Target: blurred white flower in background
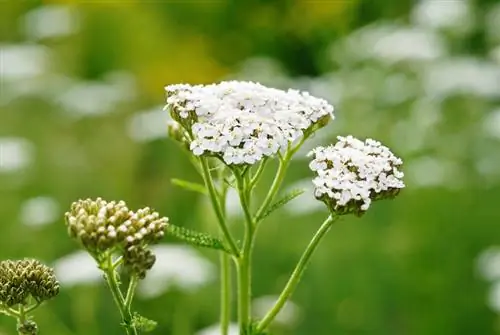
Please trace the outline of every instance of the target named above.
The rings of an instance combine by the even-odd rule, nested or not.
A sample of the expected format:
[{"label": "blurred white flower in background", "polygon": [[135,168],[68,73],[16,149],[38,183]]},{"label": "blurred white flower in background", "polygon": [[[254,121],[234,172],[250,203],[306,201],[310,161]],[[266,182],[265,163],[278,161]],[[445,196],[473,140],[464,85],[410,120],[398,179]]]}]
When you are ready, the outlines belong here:
[{"label": "blurred white flower in background", "polygon": [[491,288],[490,289],[487,301],[489,306],[492,310],[496,312],[500,312],[500,282],[498,281],[493,283]]},{"label": "blurred white flower in background", "polygon": [[293,183],[282,193],[286,194],[291,191],[299,189],[304,190],[304,193],[300,196],[287,203],[283,208],[292,215],[304,215],[313,213],[324,209],[324,204],[320,202],[315,199],[314,194],[314,186],[311,182],[311,178],[306,178]]},{"label": "blurred white flower in background", "polygon": [[432,28],[448,28],[453,29],[454,32],[468,32],[474,25],[473,14],[467,0],[440,1],[432,0],[423,0],[418,1],[412,12],[412,19],[416,24]]},{"label": "blurred white flower in background", "polygon": [[40,75],[47,71],[49,56],[49,49],[43,46],[34,44],[17,44],[15,45],[0,45],[0,77],[2,81],[27,80]]},{"label": "blurred white flower in background", "polygon": [[496,63],[500,65],[500,45],[490,51],[489,55],[492,60]]},{"label": "blurred white flower in background", "polygon": [[495,138],[500,139],[500,107],[499,107],[488,114],[484,119],[483,124],[483,128],[485,132],[486,133],[491,136]]},{"label": "blurred white flower in background", "polygon": [[130,138],[137,142],[145,142],[167,137],[167,122],[171,119],[168,114],[163,110],[163,106],[157,106],[157,107],[144,111],[138,112],[131,116],[128,121],[127,132]]},{"label": "blurred white flower in background", "polygon": [[352,33],[343,41],[339,43],[335,43],[333,47],[333,55],[334,59],[342,63],[370,59],[375,59],[388,65],[402,61],[429,61],[434,60],[443,56],[447,53],[444,42],[440,35],[433,31],[423,28],[383,23],[379,23],[366,26]]},{"label": "blurred white flower in background", "polygon": [[152,252],[156,255],[156,261],[153,267],[148,273],[145,279],[140,281],[138,288],[138,294],[145,298],[151,298],[159,296],[173,287],[184,291],[191,292],[213,280],[215,276],[216,270],[213,264],[201,255],[193,247],[182,245],[160,245],[151,247]]},{"label": "blurred white flower in background", "polygon": [[0,137],[0,173],[4,173],[17,171],[26,167],[31,163],[33,154],[33,144],[26,139],[15,137]]},{"label": "blurred white flower in background", "polygon": [[477,269],[480,275],[486,280],[492,282],[489,291],[487,301],[488,306],[495,312],[500,312],[500,246],[492,246],[483,251],[479,256],[477,260]]},{"label": "blurred white flower in background", "polygon": [[79,28],[79,19],[77,11],[68,6],[53,5],[49,5],[36,8],[26,13],[22,22],[22,27],[28,39],[37,40],[47,38],[52,38],[61,37],[73,34],[77,32]]},{"label": "blurred white flower in background", "polygon": [[443,187],[454,188],[462,186],[464,179],[460,165],[456,162],[448,159],[429,156],[424,156],[415,159],[405,167],[405,172],[408,182],[413,187]]},{"label": "blurred white flower in background", "polygon": [[83,82],[78,81],[74,82],[61,92],[56,100],[67,113],[75,117],[90,116],[94,116],[106,113],[113,112],[119,103],[131,101],[135,98],[135,79],[131,74],[119,72],[108,74],[103,81]]},{"label": "blurred white flower in background", "polygon": [[451,58],[444,61],[434,63],[426,69],[424,76],[424,83],[426,94],[439,100],[454,94],[472,94],[486,98],[495,98],[500,97],[500,66],[489,62],[473,58]]},{"label": "blurred white flower in background", "polygon": [[26,200],[22,203],[20,213],[20,220],[24,225],[31,226],[40,226],[52,223],[58,220],[60,212],[60,206],[58,202],[54,198],[46,196],[40,196],[32,198]]},{"label": "blurred white flower in background", "polygon": [[228,216],[232,218],[244,217],[243,216],[243,211],[241,208],[240,201],[238,193],[236,189],[232,187],[228,189],[226,199],[226,211]]},{"label": "blurred white flower in background", "polygon": [[102,274],[98,268],[95,260],[84,251],[78,251],[62,257],[55,261],[53,265],[56,276],[61,283],[61,287],[69,287],[77,285],[94,284],[98,282],[102,279]]},{"label": "blurred white flower in background", "polygon": [[299,78],[296,80],[294,85],[305,91],[308,91],[315,96],[322,98],[328,101],[332,104],[335,105],[341,101],[342,95],[345,88],[345,84],[339,74],[333,72],[324,74],[320,77],[312,77]]},{"label": "blurred white flower in background", "polygon": [[280,62],[275,59],[268,57],[253,57],[244,61],[241,66],[236,77],[249,81],[254,81],[262,83],[262,84],[280,87],[285,87],[289,86],[290,79],[284,74],[284,70]]},{"label": "blurred white flower in background", "polygon": [[419,151],[423,149],[429,144],[427,140],[428,135],[432,133],[434,126],[440,121],[442,116],[440,103],[432,99],[420,98],[412,103],[409,117],[400,121],[394,123],[391,133],[393,146],[396,151],[400,151],[407,154]]},{"label": "blurred white flower in background", "polygon": [[479,256],[477,260],[477,269],[480,275],[485,279],[489,281],[493,281],[500,280],[500,246],[492,246],[483,251]]},{"label": "blurred white flower in background", "polygon": [[[281,310],[277,315],[273,322],[278,323],[283,325],[292,326],[297,322],[301,314],[299,306],[289,299]],[[273,307],[277,300],[278,296],[269,295],[259,297],[253,300],[252,305],[252,309],[253,315],[257,318],[263,318],[269,310]]]},{"label": "blurred white flower in background", "polygon": [[[208,327],[201,330],[196,333],[196,335],[220,335],[221,333],[220,328],[220,324],[215,324],[213,325]],[[239,333],[239,329],[237,324],[233,323],[229,325],[228,335],[238,335]]]}]

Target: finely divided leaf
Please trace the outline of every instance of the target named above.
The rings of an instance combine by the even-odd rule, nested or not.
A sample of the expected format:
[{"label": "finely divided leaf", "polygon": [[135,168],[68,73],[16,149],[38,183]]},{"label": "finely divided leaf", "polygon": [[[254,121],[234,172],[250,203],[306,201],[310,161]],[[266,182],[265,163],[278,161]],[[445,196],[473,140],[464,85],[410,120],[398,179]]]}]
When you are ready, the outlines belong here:
[{"label": "finely divided leaf", "polygon": [[229,252],[227,248],[224,245],[222,241],[208,234],[191,230],[189,229],[171,224],[167,225],[167,233],[175,237],[192,245],[196,246],[209,248]]},{"label": "finely divided leaf", "polygon": [[286,204],[300,195],[306,191],[302,189],[295,189],[286,194],[281,198],[270,206],[267,209],[261,216],[257,218],[257,222],[260,221],[271,214],[273,212],[282,207]]}]

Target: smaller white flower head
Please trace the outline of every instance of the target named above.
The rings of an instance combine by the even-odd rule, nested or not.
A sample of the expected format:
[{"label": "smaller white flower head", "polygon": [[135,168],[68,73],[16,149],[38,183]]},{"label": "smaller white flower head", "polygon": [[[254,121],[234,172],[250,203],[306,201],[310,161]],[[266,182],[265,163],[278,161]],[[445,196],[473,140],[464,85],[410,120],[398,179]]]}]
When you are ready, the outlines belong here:
[{"label": "smaller white flower head", "polygon": [[325,147],[317,147],[308,154],[314,158],[308,167],[318,175],[312,180],[315,187],[315,197],[325,202],[334,213],[341,214],[355,213],[361,215],[368,209],[372,201],[395,196],[405,185],[402,179],[404,175],[398,168],[402,165],[402,160],[394,155],[390,150],[379,142],[371,139],[362,141],[351,136],[343,137],[339,136],[336,144]]},{"label": "smaller white flower head", "polygon": [[190,150],[197,156],[205,154],[220,156],[226,164],[253,164],[265,157],[273,156],[280,150],[286,149],[289,143],[293,143],[302,137],[306,131],[311,131],[314,125],[321,125],[333,116],[333,108],[327,101],[296,90],[285,91],[273,88],[269,88],[257,83],[250,82],[229,81],[208,85],[170,85],[165,88],[167,93],[167,107],[174,119],[182,125],[190,134]]}]

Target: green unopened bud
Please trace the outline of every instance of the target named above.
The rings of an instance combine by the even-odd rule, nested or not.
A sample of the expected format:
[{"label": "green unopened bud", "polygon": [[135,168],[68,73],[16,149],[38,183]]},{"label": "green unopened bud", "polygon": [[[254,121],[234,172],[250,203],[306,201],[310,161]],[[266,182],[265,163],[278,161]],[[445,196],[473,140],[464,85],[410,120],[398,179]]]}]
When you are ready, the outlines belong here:
[{"label": "green unopened bud", "polygon": [[94,200],[90,199],[75,201],[71,206],[71,210],[65,214],[67,228],[70,236],[76,239],[88,250],[94,254],[111,248],[115,246],[117,242],[116,235],[117,235],[116,228],[125,222],[130,217],[131,212],[126,206],[125,202],[121,201],[117,202],[113,201],[109,203],[101,198]]},{"label": "green unopened bud", "polygon": [[139,210],[130,218],[132,228],[130,236],[133,236],[136,243],[152,244],[157,242],[164,237],[164,231],[168,224],[168,219],[164,217],[160,217],[158,213],[153,211],[148,207]]},{"label": "green unopened bud", "polygon": [[27,320],[22,323],[18,323],[17,328],[18,333],[21,335],[37,335],[38,333],[38,329],[37,325],[34,321],[30,320]]},{"label": "green unopened bud", "polygon": [[88,250],[91,254],[96,255],[108,250],[117,251],[122,250],[132,243],[144,245],[155,243],[161,239],[164,235],[164,231],[168,223],[168,218],[162,217],[157,213],[148,208],[141,209],[136,212],[129,210],[124,201],[115,202],[115,201],[108,202],[100,198],[95,199],[80,200],[72,204],[70,211],[65,214],[66,222],[70,236],[78,240],[83,247]]},{"label": "green unopened bud", "polygon": [[12,306],[18,304],[25,304],[28,297],[34,298],[38,303],[52,298],[59,293],[59,284],[52,269],[44,265],[37,260],[32,259],[16,260],[17,261],[8,260],[0,262],[0,302],[8,306]]},{"label": "green unopened bud", "polygon": [[152,268],[156,260],[156,256],[152,252],[152,251],[142,246],[136,245],[132,245],[125,249],[124,258],[124,266],[126,270],[130,273],[135,274],[140,279],[144,279],[146,275],[146,272]]}]

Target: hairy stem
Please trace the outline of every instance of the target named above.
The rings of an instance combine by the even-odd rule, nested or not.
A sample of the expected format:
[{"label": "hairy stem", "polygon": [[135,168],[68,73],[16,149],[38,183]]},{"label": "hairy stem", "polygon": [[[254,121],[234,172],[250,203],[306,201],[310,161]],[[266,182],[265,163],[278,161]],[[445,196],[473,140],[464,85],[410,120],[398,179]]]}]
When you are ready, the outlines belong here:
[{"label": "hairy stem", "polygon": [[256,225],[259,219],[271,204],[278,192],[286,174],[286,171],[290,161],[291,155],[285,155],[285,157],[280,161],[278,169],[269,191],[266,196],[266,197],[257,212],[255,216],[256,220]]},{"label": "hairy stem", "polygon": [[242,253],[237,263],[238,271],[238,320],[241,335],[245,335],[249,328],[251,320],[251,265],[252,249],[254,238],[254,222],[250,212],[248,199],[249,193],[246,187],[250,186],[247,179],[242,176],[236,176],[239,197],[241,206],[245,216],[245,234]]},{"label": "hairy stem", "polygon": [[302,255],[293,272],[275,304],[259,323],[257,327],[257,331],[261,331],[265,330],[278,314],[284,306],[287,301],[293,293],[298,284],[311,257],[322,239],[331,227],[334,222],[338,219],[338,216],[329,216],[323,223],[315,234]]},{"label": "hairy stem", "polygon": [[[111,292],[116,305],[118,307],[122,320],[122,325],[126,331],[127,335],[139,335],[136,329],[132,323],[132,315],[129,306],[126,305],[126,300],[120,290],[116,271],[113,265],[112,261],[111,256],[108,256],[107,262],[107,266],[104,267],[105,271],[105,278],[109,288]],[[132,298],[129,298],[131,303]]]},{"label": "hairy stem", "polygon": [[131,307],[132,302],[139,279],[136,275],[132,275],[127,291],[124,302],[125,306],[128,311],[128,313],[130,313]]},{"label": "hairy stem", "polygon": [[224,215],[212,177],[210,173],[208,162],[206,158],[202,157],[200,159],[202,167],[202,172],[204,181],[209,193],[209,197],[213,208],[216,214],[218,221],[219,226],[226,242],[229,246],[229,248],[232,254],[237,257],[239,256],[239,251],[237,246],[226,224]]},{"label": "hairy stem", "polygon": [[260,163],[258,167],[251,180],[249,187],[250,190],[254,188],[260,179],[263,173],[264,169],[267,164],[267,163],[269,160],[268,158],[264,158]]},{"label": "hairy stem", "polygon": [[[231,320],[231,293],[232,289],[231,270],[230,256],[225,252],[220,252],[220,290],[220,327],[221,335],[229,335],[229,328]],[[221,186],[220,199],[219,203],[221,204],[222,211],[224,219],[226,218],[226,201],[228,186],[224,181],[224,173],[225,169],[221,169],[218,177],[222,184]]]}]

